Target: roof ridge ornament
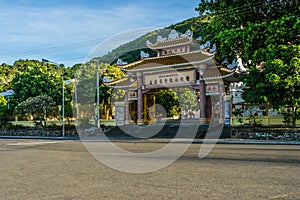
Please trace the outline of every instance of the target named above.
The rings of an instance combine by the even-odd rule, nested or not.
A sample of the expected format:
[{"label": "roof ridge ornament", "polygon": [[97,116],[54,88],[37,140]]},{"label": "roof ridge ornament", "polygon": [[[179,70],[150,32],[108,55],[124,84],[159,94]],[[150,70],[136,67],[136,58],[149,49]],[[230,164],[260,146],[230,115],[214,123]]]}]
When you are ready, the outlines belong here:
[{"label": "roof ridge ornament", "polygon": [[210,41],[206,41],[204,44],[200,45],[200,49],[203,50],[207,48],[208,47],[210,47]]},{"label": "roof ridge ornament", "polygon": [[223,65],[228,64],[228,62],[226,58],[222,61],[221,65],[222,64]]},{"label": "roof ridge ornament", "polygon": [[226,67],[229,69],[233,69],[237,67],[237,63],[236,59],[234,59],[231,64],[230,64]]},{"label": "roof ridge ornament", "polygon": [[203,37],[202,39],[202,36],[200,36],[195,40],[198,41],[202,41]]},{"label": "roof ridge ornament", "polygon": [[185,31],[187,32],[184,33],[185,36],[192,37],[193,36],[193,32],[189,29]]},{"label": "roof ridge ornament", "polygon": [[147,53],[141,50],[140,55],[141,59],[148,58],[150,57],[149,53]]},{"label": "roof ridge ornament", "polygon": [[241,82],[236,82],[230,83],[230,89],[241,89],[241,90],[245,88],[246,84],[245,86],[245,83],[244,83],[240,81]]},{"label": "roof ridge ornament", "polygon": [[148,46],[152,46],[154,44],[152,43],[148,40],[146,42],[147,47]]},{"label": "roof ridge ornament", "polygon": [[120,66],[127,65],[128,63],[123,61],[122,59],[118,58],[117,61],[117,65]]},{"label": "roof ridge ornament", "polygon": [[157,42],[162,42],[167,40],[168,39],[161,36],[157,36]]},{"label": "roof ridge ornament", "polygon": [[103,82],[105,83],[109,83],[114,81],[114,80],[107,77],[108,76],[103,76]]},{"label": "roof ridge ornament", "polygon": [[217,47],[215,42],[212,47],[209,51],[211,53],[213,53],[217,51]]},{"label": "roof ridge ornament", "polygon": [[179,38],[179,33],[174,29],[173,28],[168,36],[168,39],[171,40],[173,40]]}]

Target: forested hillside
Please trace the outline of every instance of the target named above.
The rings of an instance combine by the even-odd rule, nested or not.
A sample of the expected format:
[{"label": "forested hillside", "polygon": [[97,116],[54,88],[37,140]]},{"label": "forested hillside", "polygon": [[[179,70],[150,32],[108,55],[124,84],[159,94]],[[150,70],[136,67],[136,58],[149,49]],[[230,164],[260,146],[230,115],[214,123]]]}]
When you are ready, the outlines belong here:
[{"label": "forested hillside", "polygon": [[140,51],[142,50],[150,54],[150,56],[155,56],[156,52],[146,47],[146,41],[148,40],[152,42],[156,41],[158,35],[165,37],[169,34],[170,30],[174,29],[180,33],[185,33],[189,28],[193,33],[195,38],[199,37],[204,29],[208,25],[208,20],[197,18],[191,18],[186,20],[162,29],[151,32],[139,38],[125,44],[124,44],[113,50],[104,56],[97,58],[93,59],[93,61],[98,61],[106,63],[115,63],[118,57],[124,61],[128,62],[128,63],[136,61],[140,59]]}]

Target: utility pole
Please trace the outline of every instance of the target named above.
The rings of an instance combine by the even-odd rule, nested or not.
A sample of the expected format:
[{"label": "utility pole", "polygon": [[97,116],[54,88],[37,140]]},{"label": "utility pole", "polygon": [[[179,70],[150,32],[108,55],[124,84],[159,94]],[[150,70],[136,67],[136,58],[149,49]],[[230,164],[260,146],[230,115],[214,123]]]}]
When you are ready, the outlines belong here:
[{"label": "utility pole", "polygon": [[64,122],[65,114],[65,106],[64,102],[65,104],[64,99],[65,99],[64,96],[64,76],[63,78],[64,74],[64,72],[63,70],[62,77],[62,137],[65,137],[65,120]]}]

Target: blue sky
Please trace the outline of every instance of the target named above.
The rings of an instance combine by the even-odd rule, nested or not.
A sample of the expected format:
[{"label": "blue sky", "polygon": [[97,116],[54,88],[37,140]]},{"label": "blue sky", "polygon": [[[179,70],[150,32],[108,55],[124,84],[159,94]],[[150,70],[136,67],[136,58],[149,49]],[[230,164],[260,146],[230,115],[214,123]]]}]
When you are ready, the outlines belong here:
[{"label": "blue sky", "polygon": [[46,0],[42,1],[26,0],[0,0],[0,63],[4,63],[13,64],[14,61],[20,59],[36,59],[40,60],[44,58],[70,66],[76,63],[84,62],[89,53],[103,40],[126,31],[148,27],[160,27],[170,25],[198,15],[194,9],[198,5],[199,0],[138,0],[129,0],[125,1],[117,0],[101,0],[97,1],[85,0]]}]

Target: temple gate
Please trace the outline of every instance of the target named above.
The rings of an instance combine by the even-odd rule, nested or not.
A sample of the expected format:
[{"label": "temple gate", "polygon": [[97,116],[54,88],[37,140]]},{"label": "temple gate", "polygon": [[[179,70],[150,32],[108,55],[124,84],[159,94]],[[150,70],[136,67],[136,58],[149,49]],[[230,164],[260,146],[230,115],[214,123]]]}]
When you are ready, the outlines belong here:
[{"label": "temple gate", "polygon": [[[157,41],[153,44],[147,40],[147,46],[157,52],[157,57],[149,57],[146,52],[141,52],[141,60],[120,66],[127,73],[127,77],[117,81],[107,84],[115,88],[125,90],[125,98],[124,109],[119,109],[124,111],[124,117],[118,117],[124,120],[125,125],[133,122],[138,124],[151,123],[156,120],[155,111],[155,97],[159,90],[165,88],[173,89],[184,88],[189,88],[195,92],[195,101],[199,101],[199,114],[194,114],[193,119],[198,118],[202,124],[209,123],[210,120],[221,120],[220,123],[224,122],[225,112],[225,103],[224,98],[228,92],[230,82],[237,82],[236,74],[234,69],[230,69],[217,64],[214,59],[216,48],[208,46],[197,50],[195,46],[201,46],[193,39],[193,35],[189,30],[184,34],[179,34],[173,29],[167,38],[163,38],[158,35]],[[187,115],[181,114],[181,118],[188,118]],[[229,98],[225,98],[227,103]]]}]

